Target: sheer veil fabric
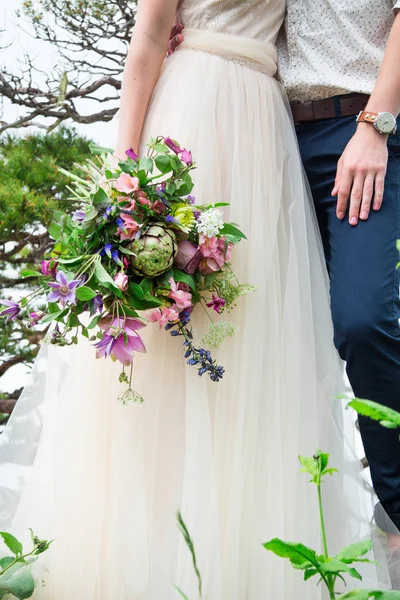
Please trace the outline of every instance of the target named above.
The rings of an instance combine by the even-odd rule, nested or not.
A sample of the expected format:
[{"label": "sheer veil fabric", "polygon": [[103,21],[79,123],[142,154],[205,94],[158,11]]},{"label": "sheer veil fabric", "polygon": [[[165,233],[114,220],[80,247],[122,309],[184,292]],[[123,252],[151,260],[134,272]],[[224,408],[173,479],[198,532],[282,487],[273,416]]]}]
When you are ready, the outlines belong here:
[{"label": "sheer veil fabric", "polygon": [[[148,112],[142,142],[156,135],[169,135],[192,150],[198,166],[194,191],[198,202],[229,201],[226,217],[239,224],[249,238],[234,250],[233,267],[241,280],[258,286],[258,291],[240,299],[234,313],[221,316],[235,323],[238,333],[216,353],[227,372],[218,385],[198,376],[195,368],[184,365],[181,342],[150,325],[144,335],[148,353],[135,360],[134,388],[146,398],[143,405],[118,406],[118,365],[94,359],[94,350],[84,339],[74,348],[43,348],[36,363],[31,385],[26,389],[1,440],[1,525],[24,537],[29,526],[40,536],[56,540],[41,560],[45,585],[35,592],[36,600],[166,600],[180,597],[173,586],[178,585],[191,600],[199,597],[189,552],[177,529],[175,515],[180,508],[194,541],[203,582],[204,598],[210,600],[325,599],[321,589],[262,548],[263,543],[276,536],[320,548],[316,493],[307,475],[299,474],[298,454],[311,455],[318,447],[331,454],[331,463],[341,471],[324,485],[330,552],[370,534],[370,505],[361,480],[359,466],[344,436],[345,423],[340,403],[335,398],[341,387],[342,368],[333,345],[327,280],[321,246],[291,122],[279,84],[273,79],[274,49],[253,39],[229,39],[209,32],[189,34],[185,45],[165,63]],[[364,587],[386,587],[373,566],[365,569]],[[208,328],[205,316],[198,310],[193,318],[194,334],[199,337]]]}]

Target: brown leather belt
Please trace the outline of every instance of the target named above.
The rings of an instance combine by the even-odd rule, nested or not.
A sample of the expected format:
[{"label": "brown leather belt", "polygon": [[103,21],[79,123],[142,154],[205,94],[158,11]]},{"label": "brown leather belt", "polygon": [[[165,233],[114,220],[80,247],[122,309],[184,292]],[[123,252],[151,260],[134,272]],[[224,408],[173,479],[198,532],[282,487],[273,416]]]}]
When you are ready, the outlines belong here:
[{"label": "brown leather belt", "polygon": [[343,96],[338,96],[320,100],[295,103],[291,103],[293,118],[296,123],[307,121],[312,121],[339,117],[354,116],[365,109],[369,99],[369,95],[356,93]]}]

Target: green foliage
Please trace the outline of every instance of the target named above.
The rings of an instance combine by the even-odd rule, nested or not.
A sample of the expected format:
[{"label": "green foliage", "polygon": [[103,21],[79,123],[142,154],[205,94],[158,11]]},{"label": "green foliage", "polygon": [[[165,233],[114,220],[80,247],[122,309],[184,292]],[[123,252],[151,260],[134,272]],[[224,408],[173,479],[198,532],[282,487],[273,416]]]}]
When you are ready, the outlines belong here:
[{"label": "green foliage", "polygon": [[379,591],[368,590],[356,589],[339,596],[337,600],[396,600],[400,600],[400,591]]},{"label": "green foliage", "polygon": [[[197,560],[194,545],[187,527],[180,512],[178,512],[177,518],[178,524],[180,531],[184,538],[184,539],[192,557],[193,566],[195,571],[198,582],[199,599],[202,599],[202,580],[200,572],[197,564]],[[177,587],[176,588],[177,590],[184,599],[188,600],[187,596]]]},{"label": "green foliage", "polygon": [[[29,285],[36,277],[39,262],[43,257],[51,242],[50,237],[46,230],[56,209],[69,207],[67,199],[70,195],[68,188],[69,179],[58,171],[59,166],[76,173],[75,161],[84,161],[89,155],[89,141],[70,129],[62,128],[49,135],[38,134],[21,137],[9,135],[0,138],[0,297],[7,297],[13,287]],[[0,331],[0,376],[17,363],[30,364],[36,355],[41,335],[20,322],[2,324]],[[21,271],[28,271],[25,275],[33,279],[24,279],[21,275]]]},{"label": "green foliage", "polygon": [[359,414],[379,422],[384,427],[390,429],[395,429],[400,427],[400,413],[394,410],[375,402],[368,400],[357,398],[348,403],[348,406],[353,408]]},{"label": "green foliage", "polygon": [[0,532],[0,536],[11,554],[10,556],[3,556],[0,560],[0,600],[7,596],[11,596],[19,600],[23,600],[29,598],[33,595],[35,587],[35,582],[31,572],[32,563],[36,561],[39,555],[48,550],[52,542],[40,539],[31,531],[31,536],[33,545],[33,549],[29,552],[25,553],[21,542],[11,534],[7,532]]}]

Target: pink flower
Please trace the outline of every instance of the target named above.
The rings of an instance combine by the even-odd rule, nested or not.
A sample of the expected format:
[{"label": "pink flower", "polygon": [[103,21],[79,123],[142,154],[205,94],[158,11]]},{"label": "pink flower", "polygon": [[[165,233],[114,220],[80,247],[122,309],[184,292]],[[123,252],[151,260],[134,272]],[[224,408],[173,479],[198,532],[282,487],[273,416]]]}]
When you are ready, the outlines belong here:
[{"label": "pink flower", "polygon": [[207,307],[212,308],[218,313],[220,314],[222,310],[226,303],[226,301],[222,298],[214,294],[212,294],[212,301],[206,304]]},{"label": "pink flower", "polygon": [[193,159],[192,154],[189,150],[185,149],[183,149],[180,154],[180,160],[189,166],[191,166],[193,163]]},{"label": "pink flower", "polygon": [[168,297],[174,300],[179,310],[183,310],[192,306],[192,294],[186,291],[179,289],[178,285],[171,276],[169,281],[171,288],[171,292],[169,292]]},{"label": "pink flower", "polygon": [[123,365],[128,366],[132,363],[134,352],[147,352],[142,339],[136,332],[147,325],[138,319],[132,318],[119,318],[105,317],[99,321],[99,326],[104,332],[103,338],[94,345],[97,351],[95,356],[98,358],[111,356],[112,360],[121,362]]},{"label": "pink flower", "polygon": [[164,142],[175,154],[179,154],[181,151],[181,147],[173,140],[169,137],[164,138]]},{"label": "pink flower", "polygon": [[209,239],[202,234],[200,236],[200,244],[199,248],[203,258],[200,263],[199,268],[203,274],[209,274],[221,270],[227,260],[228,251],[230,255],[231,250],[228,243],[228,247],[226,250],[225,242],[225,238],[222,237],[218,238],[214,236]]},{"label": "pink flower", "polygon": [[158,200],[157,201],[153,203],[152,207],[151,207],[154,213],[159,214],[164,214],[166,208],[162,201]]},{"label": "pink flower", "polygon": [[178,252],[175,258],[174,262],[175,266],[189,274],[194,274],[198,267],[201,260],[202,260],[203,256],[198,247],[189,241],[187,240],[183,240],[178,243]]},{"label": "pink flower", "polygon": [[118,196],[116,200],[120,203],[121,202],[127,203],[130,210],[134,211],[136,208],[136,203],[134,199],[126,196]]},{"label": "pink flower", "polygon": [[43,275],[47,276],[51,276],[55,279],[57,272],[57,268],[58,262],[53,259],[49,260],[45,260],[41,261],[41,270]]},{"label": "pink flower", "polygon": [[137,177],[133,177],[127,173],[122,173],[118,178],[115,186],[118,191],[123,192],[129,194],[138,190],[139,188],[139,180]]},{"label": "pink flower", "polygon": [[163,306],[160,308],[153,309],[146,311],[145,315],[147,320],[151,322],[158,322],[160,329],[164,328],[168,323],[178,321],[179,317],[179,313],[175,309],[170,307]]},{"label": "pink flower", "polygon": [[139,204],[143,206],[151,206],[151,203],[145,192],[144,192],[140,190],[135,194],[136,202]]},{"label": "pink flower", "polygon": [[114,280],[118,288],[123,292],[127,289],[129,280],[127,275],[123,272],[119,272],[114,278]]},{"label": "pink flower", "polygon": [[132,240],[135,236],[139,228],[139,224],[129,215],[121,213],[120,217],[123,222],[124,228],[120,227],[118,232],[120,236],[121,241],[128,240]]}]

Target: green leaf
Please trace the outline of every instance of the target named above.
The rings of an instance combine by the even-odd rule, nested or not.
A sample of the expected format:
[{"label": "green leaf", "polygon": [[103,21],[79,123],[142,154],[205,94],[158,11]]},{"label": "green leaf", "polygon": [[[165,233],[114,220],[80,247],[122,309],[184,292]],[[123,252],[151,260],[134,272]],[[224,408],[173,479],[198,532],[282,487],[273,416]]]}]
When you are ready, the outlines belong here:
[{"label": "green leaf", "polygon": [[360,574],[356,569],[351,567],[346,563],[335,558],[329,560],[325,563],[320,563],[320,569],[323,573],[330,574],[348,573],[348,574],[357,579],[362,580],[362,576]]},{"label": "green leaf", "polygon": [[45,276],[41,273],[37,271],[26,269],[28,270],[22,270],[19,274],[23,277],[43,277]]},{"label": "green leaf", "polygon": [[171,163],[170,157],[164,154],[165,155],[160,155],[155,159],[155,163],[158,170],[163,174],[165,174],[172,171],[173,167]]},{"label": "green leaf", "polygon": [[307,581],[316,575],[320,573],[319,572],[317,569],[313,568],[310,568],[304,571],[304,581]]},{"label": "green leaf", "polygon": [[5,569],[7,567],[15,561],[15,557],[13,557],[5,556],[0,559],[0,567],[1,569]]},{"label": "green leaf", "polygon": [[144,157],[139,160],[139,171],[144,171],[152,173],[154,167],[154,163],[152,159],[149,157]]},{"label": "green leaf", "polygon": [[157,308],[163,304],[151,295],[147,295],[142,299],[136,296],[131,295],[127,299],[130,307],[136,310],[146,310],[154,308]]},{"label": "green leaf", "polygon": [[95,155],[108,154],[113,154],[114,150],[110,148],[100,146],[93,143],[89,143],[89,147],[91,154]]},{"label": "green leaf", "polygon": [[106,288],[111,290],[117,297],[122,298],[122,294],[120,290],[117,286],[114,281],[111,277],[107,272],[99,260],[94,263],[94,273],[99,282]]},{"label": "green leaf", "polygon": [[339,596],[336,600],[373,600],[371,599],[380,600],[400,600],[400,591],[383,591],[375,590],[355,589]]},{"label": "green leaf", "polygon": [[85,301],[93,299],[97,294],[97,292],[86,286],[81,286],[76,289],[76,296],[78,300]]},{"label": "green leaf", "polygon": [[96,315],[90,322],[88,326],[87,327],[88,330],[92,329],[96,326],[98,322],[101,317],[101,315]]},{"label": "green leaf", "polygon": [[386,422],[386,428],[388,422],[392,423],[391,428],[400,427],[400,413],[392,409],[375,402],[368,400],[358,398],[351,401],[348,405],[358,412],[358,414],[368,417],[373,420],[378,421],[382,424]]},{"label": "green leaf", "polygon": [[317,461],[316,461],[314,457],[309,457],[299,456],[299,460],[303,468],[300,472],[305,472],[309,474],[314,477],[316,477],[320,474],[319,465]]},{"label": "green leaf", "polygon": [[65,264],[70,265],[80,262],[83,258],[83,256],[74,256],[76,257],[68,258],[64,258],[60,257],[57,261],[61,264]]},{"label": "green leaf", "polygon": [[176,186],[175,183],[171,182],[168,182],[167,186],[166,184],[166,190],[167,194],[172,195],[174,194],[176,190]]},{"label": "green leaf", "polygon": [[136,311],[129,307],[125,305],[121,305],[121,307],[120,307],[125,316],[135,318],[139,317],[138,313]]},{"label": "green leaf", "polygon": [[175,588],[182,597],[183,598],[185,599],[183,600],[189,600],[189,599],[184,593],[181,589],[176,586],[174,586]]},{"label": "green leaf", "polygon": [[220,231],[219,233],[222,235],[229,235],[239,239],[247,239],[247,238],[244,233],[239,230],[234,224],[230,223],[225,223],[223,227]]},{"label": "green leaf", "polygon": [[0,594],[5,592],[14,596],[19,600],[24,600],[31,597],[35,588],[34,580],[29,567],[25,565],[16,565],[13,567],[2,576],[0,576]]},{"label": "green leaf", "polygon": [[363,541],[352,544],[344,548],[337,554],[335,558],[349,564],[355,561],[362,556],[368,553],[372,548],[372,540],[368,539]]},{"label": "green leaf", "polygon": [[23,552],[23,547],[20,541],[11,534],[6,532],[0,532],[0,536],[1,536],[4,542],[11,552],[17,556],[20,556]]},{"label": "green leaf", "polygon": [[62,228],[58,223],[52,222],[48,227],[48,232],[51,238],[55,240],[58,240],[61,234]]},{"label": "green leaf", "polygon": [[152,291],[153,287],[153,280],[149,278],[145,278],[141,281],[140,286],[144,292],[148,294]]},{"label": "green leaf", "polygon": [[307,569],[310,567],[310,563],[319,569],[319,562],[315,551],[299,543],[286,542],[276,538],[265,544],[264,543],[264,548],[272,552],[280,557],[289,559],[292,565],[299,569]]},{"label": "green leaf", "polygon": [[94,205],[103,203],[104,202],[109,199],[105,191],[100,187],[99,187],[96,192],[93,196],[93,200],[92,201]]},{"label": "green leaf", "polygon": [[173,269],[173,277],[175,281],[187,284],[192,290],[196,290],[196,284],[195,280],[193,276],[182,271],[178,269]]},{"label": "green leaf", "polygon": [[135,283],[131,283],[128,289],[129,293],[136,297],[140,299],[144,299],[145,295],[145,293],[141,286]]},{"label": "green leaf", "polygon": [[64,309],[60,310],[56,311],[58,312],[53,312],[47,315],[41,319],[41,323],[49,323],[55,320],[63,317],[68,313],[68,309]]}]

